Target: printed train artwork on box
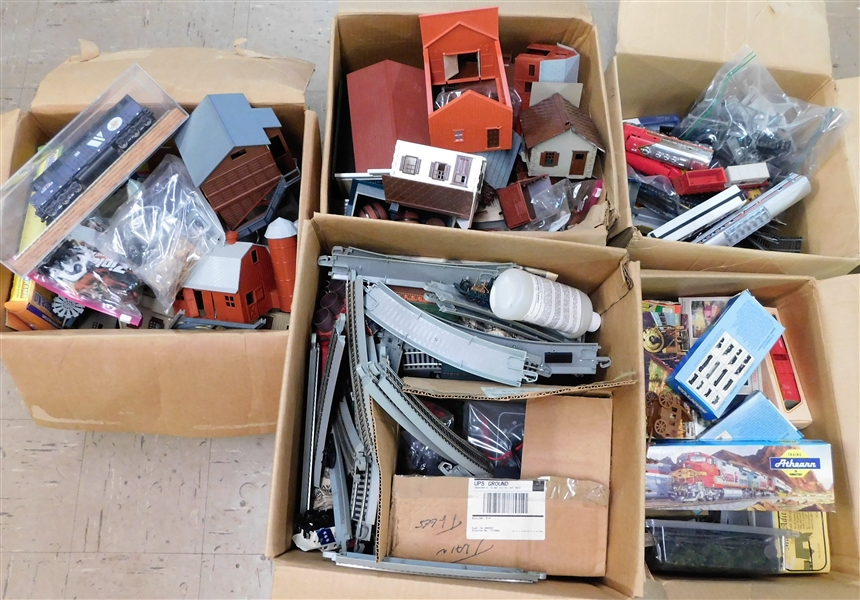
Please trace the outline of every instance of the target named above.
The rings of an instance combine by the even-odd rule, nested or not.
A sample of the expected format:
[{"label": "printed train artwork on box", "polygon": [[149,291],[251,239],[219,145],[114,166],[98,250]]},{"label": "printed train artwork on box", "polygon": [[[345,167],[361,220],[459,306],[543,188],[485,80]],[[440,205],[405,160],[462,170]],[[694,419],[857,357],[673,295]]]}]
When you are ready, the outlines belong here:
[{"label": "printed train artwork on box", "polygon": [[830,444],[814,441],[756,443],[742,442],[696,442],[675,441],[653,444],[647,449],[646,468],[646,510],[704,510],[835,511],[835,504]]}]

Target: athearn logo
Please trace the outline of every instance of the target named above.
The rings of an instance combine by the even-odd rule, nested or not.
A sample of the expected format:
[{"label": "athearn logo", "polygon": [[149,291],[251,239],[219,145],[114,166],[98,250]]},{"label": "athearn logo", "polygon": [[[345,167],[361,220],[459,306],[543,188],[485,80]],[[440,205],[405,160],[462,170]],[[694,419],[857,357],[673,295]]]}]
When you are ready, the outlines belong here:
[{"label": "athearn logo", "polygon": [[772,469],[820,469],[820,460],[816,458],[799,459],[770,457],[770,465]]},{"label": "athearn logo", "polygon": [[770,457],[769,462],[771,469],[783,471],[788,476],[794,478],[799,478],[803,477],[811,470],[819,470],[821,467],[821,458],[809,457],[803,450],[797,449],[789,449],[780,457]]}]

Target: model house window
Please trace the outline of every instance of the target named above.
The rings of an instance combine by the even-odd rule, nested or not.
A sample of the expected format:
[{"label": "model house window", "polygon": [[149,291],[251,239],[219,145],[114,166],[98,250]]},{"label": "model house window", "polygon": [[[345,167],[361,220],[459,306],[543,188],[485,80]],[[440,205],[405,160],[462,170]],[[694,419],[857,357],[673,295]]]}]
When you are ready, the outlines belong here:
[{"label": "model house window", "polygon": [[464,134],[463,130],[455,130],[454,133],[454,141],[457,142],[462,142],[463,140],[463,134]]},{"label": "model house window", "polygon": [[527,93],[531,93],[532,89],[532,82],[525,82],[525,92]]},{"label": "model house window", "polygon": [[276,135],[269,138],[269,145],[273,158],[277,159],[286,154],[286,150],[281,140],[280,136]]},{"label": "model house window", "polygon": [[452,184],[464,187],[467,187],[468,178],[472,162],[472,158],[463,156],[458,156],[455,161],[454,174],[452,180]]},{"label": "model house window", "polygon": [[163,320],[153,317],[149,320],[148,329],[164,329],[165,325]]},{"label": "model house window", "polygon": [[101,329],[105,326],[101,323],[99,322],[95,322],[92,324],[92,328],[95,329]]},{"label": "model house window", "polygon": [[500,145],[500,128],[492,128],[487,130],[487,148],[498,148]]},{"label": "model house window", "polygon": [[475,78],[479,78],[481,74],[480,61],[480,52],[469,52],[466,53],[443,55],[443,63],[445,79],[449,80]]},{"label": "model house window", "polygon": [[430,174],[431,178],[438,181],[447,181],[450,173],[450,165],[444,163],[438,162],[431,162]]},{"label": "model house window", "polygon": [[529,65],[528,73],[530,77],[535,75],[535,65],[531,64],[533,65]]},{"label": "model house window", "polygon": [[234,296],[227,295],[226,297],[225,295],[225,303],[227,307],[235,308],[235,301]]},{"label": "model house window", "polygon": [[246,302],[248,306],[252,305],[255,301],[255,295],[253,290],[246,294]]},{"label": "model house window", "polygon": [[258,263],[258,256],[257,251],[256,249],[252,249],[251,254],[252,263],[254,263],[254,264]]},{"label": "model house window", "polygon": [[420,167],[421,162],[419,158],[412,156],[404,156],[401,160],[401,164],[400,168],[401,172],[407,174],[414,175],[418,174]]},{"label": "model house window", "polygon": [[586,158],[586,154],[584,153],[575,153],[574,158],[574,160],[583,160]]},{"label": "model house window", "polygon": [[231,154],[230,156],[232,160],[235,160],[241,157],[246,154],[246,150],[245,149],[241,149]]},{"label": "model house window", "polygon": [[559,156],[557,152],[542,152],[540,156],[540,166],[549,167],[553,167],[557,166]]}]

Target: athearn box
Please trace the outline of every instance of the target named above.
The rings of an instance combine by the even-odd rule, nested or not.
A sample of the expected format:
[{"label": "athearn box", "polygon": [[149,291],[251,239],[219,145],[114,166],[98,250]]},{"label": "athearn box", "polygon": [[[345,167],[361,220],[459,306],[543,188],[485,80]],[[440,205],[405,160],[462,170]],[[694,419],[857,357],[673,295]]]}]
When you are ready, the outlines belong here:
[{"label": "athearn box", "polygon": [[694,442],[684,441],[655,443],[648,447],[645,466],[659,464],[669,467],[667,485],[661,487],[661,493],[652,494],[646,501],[646,509],[673,510],[751,510],[778,511],[782,510],[835,511],[835,501],[831,447],[825,441],[798,440],[787,443],[766,443],[723,441]]},{"label": "athearn box", "polygon": [[[834,106],[857,111],[857,80],[833,81],[826,6],[824,1],[766,3],[715,0],[680,4],[670,0],[644,2],[622,1],[619,6],[616,54],[606,73],[618,177],[617,186],[621,197],[627,197],[627,178],[621,119],[673,113],[683,117],[703,93],[719,69],[746,44],[754,50],[786,95],[821,106]],[[803,274],[823,278],[848,273],[860,263],[860,207],[857,200],[857,125],[852,121],[837,145],[811,176],[812,193],[779,216],[787,224],[782,235],[804,237],[800,254],[659,240],[645,236],[634,226],[629,203],[617,202],[619,217],[610,233],[611,245],[626,246],[645,269]]]},{"label": "athearn box", "polygon": [[[263,434],[274,430],[288,334],[284,331],[244,331],[182,332],[170,330],[74,330],[13,332],[4,327],[0,337],[2,359],[37,424],[68,429],[105,430],[208,437]],[[300,221],[308,220],[317,207],[320,160],[318,119],[314,113],[305,110],[304,91],[314,66],[302,60],[243,56],[236,52],[202,48],[143,49],[100,55],[93,44],[85,44],[83,54],[61,64],[41,82],[30,112],[13,111],[0,117],[0,180],[4,180],[134,63],[140,65],[170,95],[189,112],[208,94],[243,92],[252,105],[271,107],[281,122],[285,138],[301,168]],[[0,269],[0,294],[7,299],[12,278],[7,269]]]}]

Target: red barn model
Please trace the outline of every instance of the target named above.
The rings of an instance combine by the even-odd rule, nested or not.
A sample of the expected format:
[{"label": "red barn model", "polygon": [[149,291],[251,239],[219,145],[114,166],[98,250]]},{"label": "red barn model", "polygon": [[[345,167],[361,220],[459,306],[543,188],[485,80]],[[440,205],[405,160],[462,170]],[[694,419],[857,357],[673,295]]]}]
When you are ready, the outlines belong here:
[{"label": "red barn model", "polygon": [[256,321],[273,308],[278,308],[278,302],[272,260],[267,247],[244,242],[229,243],[230,239],[236,239],[228,236],[228,245],[216,248],[213,252],[201,259],[187,280],[174,305],[175,310],[184,310],[187,317],[248,324]]},{"label": "red barn model", "polygon": [[578,78],[579,56],[575,49],[559,44],[532,44],[527,47],[527,51],[517,56],[515,60],[514,77],[514,86],[521,98],[523,107],[530,107],[530,98],[532,83],[540,81],[563,83],[561,82],[575,83]]},{"label": "red barn model", "polygon": [[[424,64],[431,145],[466,153],[510,149],[512,142],[513,112],[499,41],[498,20],[498,7],[419,16],[424,53]],[[491,97],[467,88],[463,93],[440,108],[435,110],[434,96],[438,91],[462,88],[482,83],[494,88]]]},{"label": "red barn model", "polygon": [[194,110],[176,137],[177,147],[195,185],[198,186],[229,229],[237,229],[258,208],[267,206],[284,175],[290,184],[298,180],[298,169],[280,130],[281,125],[272,108],[252,108],[243,94],[209,94]]},{"label": "red barn model", "polygon": [[425,103],[426,93],[424,72],[420,69],[390,60],[386,60],[348,74],[347,81],[350,116],[356,172],[366,172],[371,169],[389,169],[397,140],[407,141],[424,145],[431,145]]}]

